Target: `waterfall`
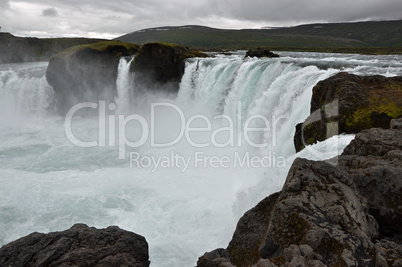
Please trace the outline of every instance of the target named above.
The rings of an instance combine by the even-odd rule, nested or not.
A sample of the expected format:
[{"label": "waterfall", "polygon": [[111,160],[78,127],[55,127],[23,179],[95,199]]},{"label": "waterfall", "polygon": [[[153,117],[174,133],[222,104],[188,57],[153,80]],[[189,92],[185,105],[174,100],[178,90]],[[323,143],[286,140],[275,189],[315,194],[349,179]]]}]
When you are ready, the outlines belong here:
[{"label": "waterfall", "polygon": [[117,106],[116,113],[121,113],[129,111],[133,96],[132,96],[131,92],[133,92],[132,86],[134,86],[131,79],[130,71],[129,71],[132,60],[133,61],[134,57],[129,60],[128,62],[126,58],[121,58],[119,62],[118,69],[118,74],[116,82],[117,93],[117,97],[115,98],[115,102]]},{"label": "waterfall", "polygon": [[41,63],[39,64],[24,64],[12,67],[12,65],[1,66],[0,71],[0,114],[4,115],[4,118],[12,116],[23,115],[35,115],[44,116],[52,106],[54,101],[53,96],[54,92],[51,86],[47,83],[45,74],[47,63]]},{"label": "waterfall", "polygon": [[[293,138],[295,125],[305,119],[309,114],[312,89],[317,82],[330,76],[340,71],[335,69],[321,70],[314,66],[299,66],[295,63],[288,63],[276,58],[270,59],[259,59],[253,58],[245,59],[239,56],[221,58],[191,59],[186,63],[185,73],[182,80],[178,97],[179,102],[185,103],[191,101],[195,104],[201,102],[220,113],[227,115],[235,119],[241,115],[243,122],[251,116],[259,115],[267,119],[271,127],[270,131],[258,134],[254,134],[254,138],[259,139],[260,143],[270,144],[259,152],[263,154],[269,150],[280,153],[284,156],[289,156],[294,153]],[[250,125],[254,127],[263,127],[267,124],[263,121],[254,120]]]},{"label": "waterfall", "polygon": [[[226,247],[233,234],[238,218],[262,199],[280,190],[286,178],[288,169],[296,156],[308,157],[306,149],[296,154],[293,145],[294,126],[309,115],[313,87],[318,82],[340,71],[363,75],[379,74],[389,76],[402,75],[402,56],[370,56],[280,52],[281,58],[244,58],[244,54],[218,55],[213,58],[194,58],[186,60],[185,70],[177,95],[159,93],[145,88],[141,95],[134,95],[135,79],[129,71],[130,62],[120,59],[116,84],[117,92],[110,89],[90,91],[85,100],[99,105],[90,116],[78,112],[72,119],[72,132],[77,139],[84,142],[100,142],[101,137],[105,138],[104,146],[80,147],[67,140],[65,129],[65,118],[52,110],[55,100],[53,89],[47,83],[45,77],[47,62],[0,65],[0,246],[33,232],[46,232],[67,229],[78,222],[99,228],[115,225],[145,236],[148,242],[152,266],[194,266],[199,256],[218,247]],[[197,127],[208,130],[199,133],[194,131],[187,134],[196,143],[211,143],[199,149],[188,142],[186,134],[177,143],[169,147],[152,147],[150,139],[142,146],[132,148],[127,146],[126,152],[133,152],[141,156],[143,167],[131,166],[132,161],[119,159],[119,138],[127,133],[127,140],[134,142],[142,137],[141,124],[134,120],[126,123],[120,132],[120,117],[133,114],[132,118],[144,117],[149,124],[152,103],[170,103],[183,111],[183,118],[187,123],[192,116],[199,116],[189,124],[193,130]],[[179,133],[178,128],[183,124],[177,111],[171,108],[155,111],[155,141],[172,141]],[[285,158],[286,166],[252,167],[233,167],[232,161],[234,153],[260,158]],[[229,119],[214,120],[215,117],[232,118],[235,138],[244,127],[265,129],[248,132],[251,142],[268,145],[261,147],[249,146],[242,132],[232,145],[215,146],[210,140],[215,136],[219,144],[224,144],[231,131],[223,131],[213,135],[213,131],[230,125]],[[99,121],[100,99],[116,102],[117,112],[106,104],[105,121]],[[354,136],[345,138],[334,136],[333,140],[335,156]],[[194,165],[195,152],[210,158],[210,166]],[[158,160],[166,165],[153,171],[152,159]],[[218,162],[211,159],[225,159],[227,167],[214,167]],[[190,164],[184,171],[182,158],[189,159]],[[331,140],[313,146],[324,148]],[[211,122],[211,132],[207,128],[206,118]],[[177,160],[182,166],[176,168],[173,163]]]}]

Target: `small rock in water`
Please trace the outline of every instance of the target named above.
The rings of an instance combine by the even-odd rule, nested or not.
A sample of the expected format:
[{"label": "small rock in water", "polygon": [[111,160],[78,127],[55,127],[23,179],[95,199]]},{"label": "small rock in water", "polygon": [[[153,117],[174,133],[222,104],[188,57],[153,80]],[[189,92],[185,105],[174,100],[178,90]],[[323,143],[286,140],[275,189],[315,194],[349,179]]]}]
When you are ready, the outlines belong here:
[{"label": "small rock in water", "polygon": [[280,56],[266,49],[260,48],[255,48],[257,49],[252,49],[246,52],[246,57],[270,57],[270,58],[274,57],[278,57]]}]

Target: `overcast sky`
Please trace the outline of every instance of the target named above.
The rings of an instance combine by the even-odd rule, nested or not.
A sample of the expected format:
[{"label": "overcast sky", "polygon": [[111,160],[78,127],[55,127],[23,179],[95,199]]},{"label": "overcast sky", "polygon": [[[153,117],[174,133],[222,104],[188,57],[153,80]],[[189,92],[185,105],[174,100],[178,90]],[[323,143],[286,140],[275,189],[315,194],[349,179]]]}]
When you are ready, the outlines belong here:
[{"label": "overcast sky", "polygon": [[113,38],[127,33],[146,28],[163,26],[202,25],[220,28],[236,29],[247,28],[259,28],[267,26],[291,26],[301,24],[317,22],[339,22],[373,20],[383,20],[402,19],[402,0],[194,0],[96,0],[34,0],[30,1],[10,0],[0,0],[0,26],[2,32],[9,32],[18,36],[53,37],[75,37],[79,36],[87,37]]}]

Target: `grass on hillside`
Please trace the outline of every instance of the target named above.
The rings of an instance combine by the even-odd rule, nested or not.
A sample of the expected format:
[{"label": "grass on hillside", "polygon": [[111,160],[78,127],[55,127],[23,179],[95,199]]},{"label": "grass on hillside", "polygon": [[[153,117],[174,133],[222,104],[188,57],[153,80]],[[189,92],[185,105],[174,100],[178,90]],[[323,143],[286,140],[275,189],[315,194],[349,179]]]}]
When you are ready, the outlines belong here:
[{"label": "grass on hillside", "polygon": [[210,50],[228,49],[230,50],[242,48],[243,49],[261,47],[270,47],[279,50],[297,51],[336,52],[344,53],[387,54],[399,54],[402,49],[402,20],[396,21],[388,21],[345,23],[312,24],[293,27],[257,30],[258,29],[231,30],[217,29],[200,26],[170,27],[162,27],[159,29],[148,29],[131,33],[120,37],[116,39],[128,42],[143,44],[151,42],[159,42],[176,43],[182,45]]}]

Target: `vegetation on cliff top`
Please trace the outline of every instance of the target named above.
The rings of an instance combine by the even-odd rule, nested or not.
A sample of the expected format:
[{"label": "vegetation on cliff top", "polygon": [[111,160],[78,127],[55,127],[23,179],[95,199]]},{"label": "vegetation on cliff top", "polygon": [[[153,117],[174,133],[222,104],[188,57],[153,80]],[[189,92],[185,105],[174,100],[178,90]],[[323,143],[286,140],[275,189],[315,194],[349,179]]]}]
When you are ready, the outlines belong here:
[{"label": "vegetation on cliff top", "polygon": [[182,59],[186,58],[201,57],[207,57],[207,55],[201,52],[179,44],[174,43],[158,42],[155,42],[151,43],[147,43],[140,47],[139,54],[143,53],[147,53],[150,49],[154,49],[156,47],[165,51],[171,51],[177,54],[180,54],[181,58]]},{"label": "vegetation on cliff top", "polygon": [[127,56],[132,55],[137,53],[140,47],[139,45],[131,43],[127,43],[119,41],[102,41],[97,43],[81,45],[70,47],[60,53],[55,55],[55,57],[60,57],[72,55],[77,52],[85,50],[90,50],[100,52],[106,52],[110,53],[115,56]]}]

